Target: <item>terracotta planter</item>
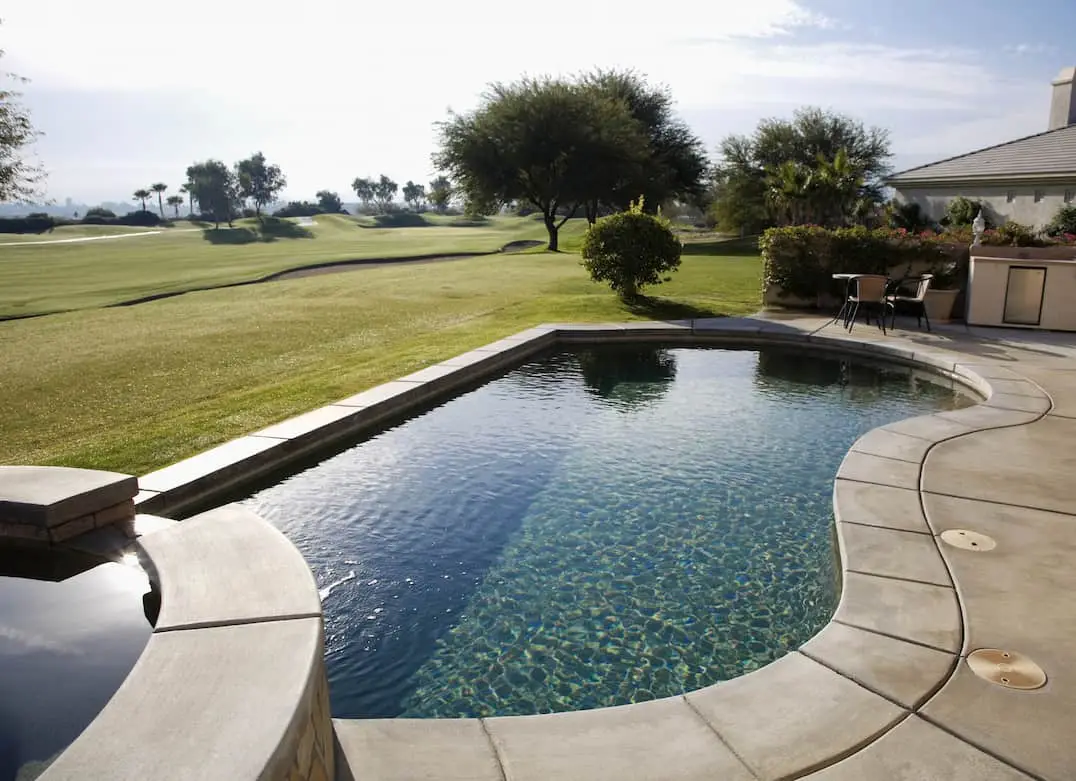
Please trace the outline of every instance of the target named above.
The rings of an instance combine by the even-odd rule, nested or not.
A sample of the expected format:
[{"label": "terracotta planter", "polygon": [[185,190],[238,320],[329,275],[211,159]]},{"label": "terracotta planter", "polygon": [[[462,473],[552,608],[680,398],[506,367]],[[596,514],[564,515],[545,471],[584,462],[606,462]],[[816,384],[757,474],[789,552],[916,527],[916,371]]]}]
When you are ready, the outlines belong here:
[{"label": "terracotta planter", "polygon": [[951,320],[955,301],[960,291],[955,289],[951,290],[943,290],[929,289],[926,294],[925,303],[927,314],[932,323],[945,323]]}]

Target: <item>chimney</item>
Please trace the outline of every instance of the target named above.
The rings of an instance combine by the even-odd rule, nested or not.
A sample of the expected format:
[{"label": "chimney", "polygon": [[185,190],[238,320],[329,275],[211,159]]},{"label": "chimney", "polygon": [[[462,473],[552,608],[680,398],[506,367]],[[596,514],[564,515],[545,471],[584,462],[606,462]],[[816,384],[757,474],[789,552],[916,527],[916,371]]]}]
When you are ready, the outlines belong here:
[{"label": "chimney", "polygon": [[1076,124],[1076,67],[1070,67],[1062,70],[1058,77],[1052,83],[1052,97],[1049,126],[1048,130],[1055,130]]}]

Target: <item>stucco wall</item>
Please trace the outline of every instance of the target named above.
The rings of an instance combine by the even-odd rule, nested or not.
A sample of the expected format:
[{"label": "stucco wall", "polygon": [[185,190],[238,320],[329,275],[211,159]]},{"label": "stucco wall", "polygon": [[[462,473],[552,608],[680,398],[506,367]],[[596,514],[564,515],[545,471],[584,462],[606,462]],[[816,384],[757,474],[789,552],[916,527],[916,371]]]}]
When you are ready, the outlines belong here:
[{"label": "stucco wall", "polygon": [[[899,201],[918,203],[925,214],[934,220],[940,220],[945,214],[948,203],[956,197],[961,195],[974,200],[983,201],[984,213],[994,224],[999,225],[1008,219],[1034,227],[1040,227],[1050,222],[1064,202],[1065,192],[1069,191],[1075,198],[1072,202],[1076,204],[1076,177],[1072,180],[1061,183],[994,187],[980,186],[950,187],[904,187],[896,190],[896,194]],[[1036,190],[1044,195],[1040,201],[1035,201]],[[1010,191],[1015,198],[1009,203],[1008,195]]]}]

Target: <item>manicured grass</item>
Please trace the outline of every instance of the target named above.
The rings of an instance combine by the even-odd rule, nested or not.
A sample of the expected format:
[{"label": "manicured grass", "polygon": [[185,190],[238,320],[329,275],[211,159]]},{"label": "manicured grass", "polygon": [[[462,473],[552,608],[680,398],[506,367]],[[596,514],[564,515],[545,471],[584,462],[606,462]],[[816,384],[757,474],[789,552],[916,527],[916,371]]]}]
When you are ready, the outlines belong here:
[{"label": "manicured grass", "polygon": [[[238,220],[236,230],[185,231],[178,228],[141,238],[66,244],[0,247],[0,318],[99,307],[145,296],[257,279],[281,270],[335,260],[494,251],[513,241],[545,239],[545,230],[539,219],[510,217],[493,217],[478,227],[459,227],[460,219],[429,216],[424,227],[377,228],[373,219],[320,215],[311,229],[285,222],[286,230],[258,231],[256,220]],[[585,220],[572,220],[562,230],[565,240],[583,234]]]},{"label": "manicured grass", "polygon": [[749,245],[688,245],[682,268],[643,305],[629,309],[605,287],[589,282],[576,256],[567,254],[502,255],[419,265],[390,266],[197,293],[124,308],[96,309],[0,323],[0,453],[0,463],[55,464],[144,473],[274,422],[346,396],[542,322],[613,321],[752,313],[759,308],[761,262]]}]

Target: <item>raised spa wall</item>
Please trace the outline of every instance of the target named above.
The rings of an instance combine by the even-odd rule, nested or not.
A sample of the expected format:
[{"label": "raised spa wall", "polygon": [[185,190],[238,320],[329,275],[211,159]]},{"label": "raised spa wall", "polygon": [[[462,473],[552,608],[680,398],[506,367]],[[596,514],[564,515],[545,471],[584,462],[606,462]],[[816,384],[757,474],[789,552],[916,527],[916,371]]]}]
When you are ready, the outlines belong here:
[{"label": "raised spa wall", "polygon": [[[113,555],[133,546],[161,596],[161,608],[153,633],[137,664],[101,714],[41,777],[45,781],[84,779],[303,779],[419,777],[449,761],[461,763],[450,777],[489,778],[676,778],[721,771],[729,778],[795,778],[838,761],[906,722],[954,673],[965,646],[960,599],[918,501],[923,462],[934,443],[980,430],[1025,424],[1044,415],[1050,400],[1030,383],[1019,394],[994,392],[978,367],[957,363],[951,353],[874,340],[820,335],[767,320],[723,318],[669,323],[539,326],[219,446],[138,479],[136,519],[62,540],[39,535],[32,541]],[[323,616],[315,580],[301,555],[279,531],[241,506],[230,504],[175,522],[160,518],[213,504],[263,476],[340,443],[376,431],[387,422],[490,377],[557,343],[645,341],[738,345],[796,345],[918,366],[974,389],[987,399],[980,406],[903,421],[871,431],[854,445],[839,469],[833,495],[845,588],[834,621],[799,651],[747,676],[680,697],[579,713],[433,723],[373,720],[335,723],[335,740],[323,661]],[[134,478],[79,470],[38,470],[38,483],[0,467],[0,513],[14,505],[3,493],[18,494],[21,523],[51,530],[131,501]],[[51,490],[35,500],[31,487],[69,480],[74,487],[93,477],[123,487],[123,496],[102,489],[94,503],[79,489],[79,513],[72,515],[62,491]],[[654,739],[672,728],[667,746]],[[5,531],[15,516],[0,516]]]}]

